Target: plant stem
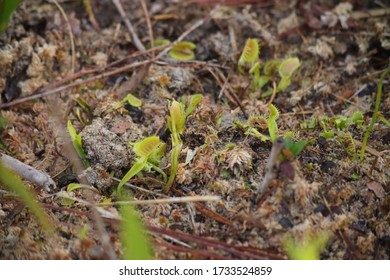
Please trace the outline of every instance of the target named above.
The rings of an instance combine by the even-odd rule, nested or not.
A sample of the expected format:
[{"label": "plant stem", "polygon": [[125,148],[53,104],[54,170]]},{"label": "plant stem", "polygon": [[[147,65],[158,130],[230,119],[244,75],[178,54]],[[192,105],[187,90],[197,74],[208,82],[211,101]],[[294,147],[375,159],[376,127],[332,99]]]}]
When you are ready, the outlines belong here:
[{"label": "plant stem", "polygon": [[378,115],[379,108],[381,103],[381,99],[383,84],[384,79],[388,74],[390,71],[390,63],[389,65],[384,71],[381,76],[380,81],[378,85],[376,97],[374,112],[372,117],[371,122],[364,136],[364,137],[361,148],[360,155],[361,162],[364,158],[365,151],[368,139],[373,129],[373,127],[377,119]]}]

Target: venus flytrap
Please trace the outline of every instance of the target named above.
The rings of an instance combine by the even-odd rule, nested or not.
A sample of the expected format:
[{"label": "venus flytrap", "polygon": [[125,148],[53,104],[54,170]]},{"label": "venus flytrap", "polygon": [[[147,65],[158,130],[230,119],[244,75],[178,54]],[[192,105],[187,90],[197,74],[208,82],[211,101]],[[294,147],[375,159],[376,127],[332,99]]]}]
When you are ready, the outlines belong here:
[{"label": "venus flytrap", "polygon": [[159,173],[163,176],[165,182],[166,180],[166,176],[164,172],[157,166],[162,157],[165,149],[165,143],[161,142],[158,136],[151,136],[133,144],[133,151],[138,157],[135,161],[131,168],[125,175],[121,180],[118,186],[117,190],[118,194],[121,194],[122,186],[128,181],[143,170],[149,171],[153,169],[155,171]]},{"label": "venus flytrap", "polygon": [[[239,121],[234,121],[234,124],[239,128],[245,132],[245,134],[254,136],[258,138],[262,141],[269,141],[273,142],[279,136],[279,132],[276,120],[279,118],[280,114],[279,109],[274,105],[270,103],[269,108],[270,112],[268,118],[261,116],[253,116],[249,118],[248,123],[244,124]],[[262,134],[259,130],[268,129],[269,136]]]},{"label": "venus flytrap", "polygon": [[[195,55],[193,51],[196,47],[196,44],[193,43],[188,41],[181,41],[174,45],[168,53],[169,56],[176,60],[183,61],[190,60],[195,58]],[[159,39],[154,42],[155,47],[167,45],[168,46],[171,42],[167,39]]]},{"label": "venus flytrap", "polygon": [[169,180],[163,190],[166,194],[173,184],[178,167],[178,162],[181,149],[182,149],[183,143],[180,136],[184,130],[184,126],[186,118],[184,110],[184,104],[178,102],[174,100],[170,105],[169,108],[170,115],[167,121],[168,129],[170,130],[171,134],[172,151],[171,152],[171,168]]},{"label": "venus flytrap", "polygon": [[169,112],[170,114],[167,119],[167,124],[168,128],[171,133],[171,141],[172,145],[171,156],[171,167],[169,180],[163,190],[166,194],[168,192],[173,184],[178,168],[179,162],[179,158],[183,143],[181,137],[182,132],[183,134],[186,119],[195,109],[198,104],[202,101],[203,97],[199,94],[194,94],[196,95],[191,96],[188,107],[185,109],[184,103],[177,102],[175,99],[169,106]]},{"label": "venus flytrap", "polygon": [[[251,67],[252,72],[256,72],[260,65],[259,64],[257,61],[259,56],[259,46],[257,40],[257,39],[252,38],[247,39],[247,40],[242,53],[240,57],[237,65],[238,71],[242,74],[244,74],[244,70],[241,68],[245,65],[249,64]],[[254,70],[253,68],[254,66],[258,67]]]},{"label": "venus flytrap", "polygon": [[[252,38],[247,40],[242,53],[239,59],[237,66],[238,71],[242,74],[245,74],[243,66],[249,65],[250,69],[247,73],[253,76],[251,86],[252,90],[260,90],[271,81],[276,81],[275,76],[277,72],[280,78],[276,88],[276,93],[282,91],[286,90],[291,83],[291,79],[293,75],[300,66],[301,65],[300,60],[296,57],[288,58],[283,60],[273,59],[266,62],[263,68],[263,73],[261,73],[261,66],[259,58],[259,46],[257,40]],[[263,98],[272,94],[273,90],[271,89],[262,94]]]},{"label": "venus flytrap", "polygon": [[113,109],[117,109],[124,106],[127,103],[132,106],[135,107],[139,107],[142,105],[142,101],[138,98],[133,95],[134,94],[129,93],[129,94],[119,102],[113,105]]}]

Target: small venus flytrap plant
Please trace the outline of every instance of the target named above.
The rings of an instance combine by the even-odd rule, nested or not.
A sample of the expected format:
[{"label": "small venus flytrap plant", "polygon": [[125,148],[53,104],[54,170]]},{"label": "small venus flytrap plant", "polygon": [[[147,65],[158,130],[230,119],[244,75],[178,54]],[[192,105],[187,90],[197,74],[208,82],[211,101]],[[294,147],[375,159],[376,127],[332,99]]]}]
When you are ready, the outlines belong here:
[{"label": "small venus flytrap plant", "polygon": [[129,93],[129,94],[119,102],[113,105],[113,108],[116,109],[117,109],[124,106],[127,102],[130,106],[134,107],[138,107],[142,106],[142,101],[138,98],[133,95],[134,94]]},{"label": "small venus flytrap plant", "polygon": [[[259,58],[259,46],[257,40],[252,38],[247,40],[237,65],[238,70],[241,74],[245,74],[242,66],[249,65],[250,69],[247,73],[253,76],[252,81],[252,90],[260,90],[268,83],[273,80],[276,81],[275,76],[276,72],[279,74],[280,78],[276,88],[276,93],[282,91],[286,90],[291,83],[291,79],[293,75],[300,66],[301,65],[300,60],[296,57],[289,58],[282,60],[273,59],[266,62],[263,68],[263,74],[261,74],[261,66]],[[263,98],[272,94],[273,90],[271,89],[262,94]]]},{"label": "small venus flytrap plant", "polygon": [[[365,130],[363,114],[360,112],[356,112],[350,117],[344,117],[344,116],[329,118],[323,118],[320,123],[324,131],[320,133],[320,136],[326,138],[334,138],[336,135],[338,140],[345,151],[351,158],[356,159],[357,155],[356,152],[355,141],[352,136],[352,134],[348,131],[346,131],[349,126],[354,125],[360,129]],[[328,129],[327,125],[334,126]]]},{"label": "small venus flytrap plant", "polygon": [[189,104],[186,110],[185,105],[175,100],[169,105],[169,115],[167,119],[167,124],[168,128],[171,133],[171,141],[172,145],[171,156],[171,167],[169,180],[163,190],[166,194],[168,192],[173,184],[178,168],[179,162],[179,158],[183,143],[181,137],[182,132],[183,134],[186,119],[196,108],[197,105],[202,101],[203,97],[199,94],[194,94],[196,95],[191,96]]},{"label": "small venus flytrap plant", "polygon": [[[193,50],[196,48],[196,44],[193,43],[188,41],[181,41],[174,45],[170,51],[168,53],[169,56],[176,60],[183,61],[190,60],[195,58],[195,54]],[[171,43],[169,40],[165,39],[155,40],[154,45],[156,47],[170,44]]]},{"label": "small venus flytrap plant", "polygon": [[133,144],[133,150],[137,157],[137,158],[129,171],[125,175],[118,184],[117,193],[120,194],[123,186],[128,181],[143,170],[151,171],[152,169],[162,175],[166,182],[166,175],[158,166],[159,163],[163,155],[165,148],[165,143],[161,142],[158,136],[151,136]]},{"label": "small venus flytrap plant", "polygon": [[[261,116],[256,116],[250,117],[247,124],[243,124],[238,121],[234,122],[236,126],[245,131],[246,134],[254,136],[260,138],[261,141],[265,141],[270,140],[272,143],[279,136],[279,132],[276,120],[279,118],[280,114],[279,109],[275,105],[271,104],[269,106],[269,114],[268,118]],[[262,130],[267,128],[269,133],[269,137],[259,132],[258,129]]]},{"label": "small venus flytrap plant", "polygon": [[[257,39],[252,38],[247,39],[247,40],[241,55],[238,61],[238,66],[237,64],[238,71],[242,74],[244,74],[244,70],[241,67],[249,63],[251,68],[253,68],[255,64],[259,57],[259,46],[257,40]],[[259,67],[259,63],[258,66],[256,67]]]}]

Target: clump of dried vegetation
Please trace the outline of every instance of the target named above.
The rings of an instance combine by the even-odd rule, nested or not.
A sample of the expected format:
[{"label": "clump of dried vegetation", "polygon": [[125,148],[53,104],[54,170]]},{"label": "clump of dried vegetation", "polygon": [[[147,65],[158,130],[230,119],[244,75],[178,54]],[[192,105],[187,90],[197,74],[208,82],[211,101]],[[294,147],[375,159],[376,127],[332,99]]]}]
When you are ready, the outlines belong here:
[{"label": "clump of dried vegetation", "polygon": [[[105,258],[150,259],[390,259],[390,105],[389,66],[390,48],[389,7],[380,7],[368,1],[345,2],[316,0],[285,5],[280,1],[182,1],[85,1],[49,2],[37,0],[22,2],[12,16],[7,29],[1,29],[8,17],[0,22],[0,94],[0,160],[0,259],[101,259]],[[27,166],[34,174],[21,172]],[[8,165],[10,156],[17,167]],[[21,182],[15,171],[26,181]]]}]

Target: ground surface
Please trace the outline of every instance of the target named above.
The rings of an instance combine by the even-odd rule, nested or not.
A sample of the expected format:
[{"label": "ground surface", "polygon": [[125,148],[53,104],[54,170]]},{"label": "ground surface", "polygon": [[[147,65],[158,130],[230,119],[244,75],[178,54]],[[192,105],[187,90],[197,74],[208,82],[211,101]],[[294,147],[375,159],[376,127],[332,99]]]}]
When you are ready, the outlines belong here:
[{"label": "ground surface", "polygon": [[[146,1],[155,39],[175,40],[203,18],[204,22],[184,38],[196,44],[195,60],[180,63],[166,54],[147,67],[142,66],[108,75],[111,71],[135,62],[150,61],[151,56],[137,52],[131,36],[111,1],[91,1],[100,30],[92,25],[81,1],[59,1],[67,16],[65,20],[58,7],[45,1],[25,1],[16,12],[6,33],[0,35],[0,67],[1,117],[8,122],[1,130],[2,151],[52,176],[58,185],[49,192],[35,188],[39,200],[46,209],[57,229],[55,236],[44,236],[33,215],[5,191],[0,193],[0,259],[89,259],[105,257],[91,212],[80,202],[65,206],[55,194],[77,180],[78,171],[70,154],[66,124],[68,117],[82,137],[84,150],[91,165],[86,174],[89,184],[96,188],[93,198],[96,203],[115,199],[116,182],[112,177],[121,178],[133,164],[135,155],[128,143],[156,134],[168,145],[159,167],[169,175],[170,165],[171,136],[166,127],[169,103],[174,99],[188,102],[186,97],[196,93],[203,94],[203,100],[187,119],[182,137],[183,144],[174,186],[166,195],[161,192],[165,184],[160,174],[151,171],[130,180],[131,187],[124,187],[138,200],[190,196],[220,196],[218,201],[168,204],[155,203],[136,207],[150,232],[156,259],[287,259],[284,242],[290,236],[299,244],[308,236],[329,235],[321,255],[321,259],[390,259],[390,129],[385,120],[390,120],[390,88],[387,77],[384,81],[380,113],[384,117],[375,124],[363,162],[358,159],[364,132],[371,120],[380,75],[390,60],[390,18],[388,8],[382,2],[352,0],[338,5],[335,1],[225,1],[230,5],[217,7],[209,17],[214,1]],[[251,116],[268,116],[270,98],[280,111],[278,135],[311,141],[299,155],[288,160],[256,206],[256,195],[263,179],[272,144],[248,133],[247,122]],[[271,83],[261,90],[250,90],[251,77],[237,72],[237,62],[247,38],[256,38],[260,45],[260,60],[262,64],[271,59],[300,58],[301,65],[288,88],[272,97],[261,97],[264,92],[273,88]],[[122,1],[127,15],[145,47],[151,46],[147,20],[139,1]],[[111,242],[120,256],[116,207],[102,207],[101,212]],[[111,107],[130,91],[144,102],[140,108],[127,107],[112,111]],[[80,83],[44,97],[12,105],[7,103],[55,89],[75,81]],[[358,111],[363,114],[363,124],[348,123],[345,128],[337,129],[336,123]],[[323,138],[324,126],[335,133],[335,137]],[[81,192],[75,191],[72,195],[83,201],[89,199]],[[73,55],[68,26],[72,28],[75,50]],[[253,127],[265,135],[269,133],[254,123]],[[85,237],[81,233],[86,225],[89,229]],[[254,4],[234,6],[242,2]],[[95,76],[106,72],[104,78]]]}]

